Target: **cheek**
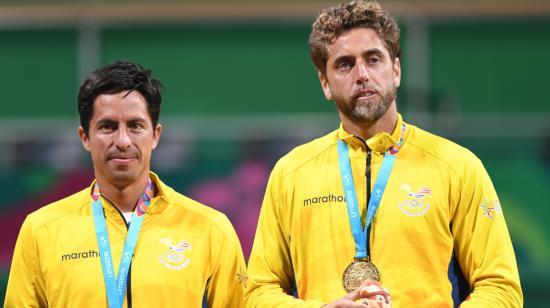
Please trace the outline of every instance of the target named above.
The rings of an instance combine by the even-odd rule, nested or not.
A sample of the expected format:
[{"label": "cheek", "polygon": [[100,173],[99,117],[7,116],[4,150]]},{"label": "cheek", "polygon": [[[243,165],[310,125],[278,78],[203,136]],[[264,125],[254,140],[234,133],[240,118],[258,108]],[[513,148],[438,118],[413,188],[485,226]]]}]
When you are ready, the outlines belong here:
[{"label": "cheek", "polygon": [[91,149],[93,150],[91,151],[93,156],[99,158],[104,157],[108,154],[106,154],[107,150],[106,147],[102,146],[97,146]]},{"label": "cheek", "polygon": [[139,140],[137,147],[140,152],[142,152],[143,155],[150,155],[150,152],[154,149],[155,145],[155,143],[151,136]]}]

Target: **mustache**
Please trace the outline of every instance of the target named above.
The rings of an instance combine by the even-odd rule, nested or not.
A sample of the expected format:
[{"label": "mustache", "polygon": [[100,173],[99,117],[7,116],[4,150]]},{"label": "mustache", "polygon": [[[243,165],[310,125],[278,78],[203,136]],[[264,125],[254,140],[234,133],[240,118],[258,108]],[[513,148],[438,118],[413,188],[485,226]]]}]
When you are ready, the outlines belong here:
[{"label": "mustache", "polygon": [[108,150],[106,157],[108,161],[109,160],[117,158],[137,158],[138,156],[138,152],[134,149],[129,149],[124,151],[120,151],[119,149]]}]

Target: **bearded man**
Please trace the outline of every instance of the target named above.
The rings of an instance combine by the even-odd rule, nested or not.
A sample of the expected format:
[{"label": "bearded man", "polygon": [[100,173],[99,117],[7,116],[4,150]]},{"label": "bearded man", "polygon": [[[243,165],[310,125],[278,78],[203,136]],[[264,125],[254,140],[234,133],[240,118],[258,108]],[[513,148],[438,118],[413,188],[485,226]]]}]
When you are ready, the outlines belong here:
[{"label": "bearded man", "polygon": [[375,2],[353,1],[323,10],[314,22],[309,41],[311,58],[315,64],[323,91],[327,99],[335,102],[341,122],[340,127],[332,133],[296,148],[279,160],[271,174],[263,203],[254,244],[248,266],[250,283],[245,296],[247,307],[388,307],[490,307],[521,307],[523,300],[514,252],[498,198],[488,175],[479,159],[467,149],[405,122],[397,111],[396,92],[401,80],[400,51],[400,31],[397,22]]}]

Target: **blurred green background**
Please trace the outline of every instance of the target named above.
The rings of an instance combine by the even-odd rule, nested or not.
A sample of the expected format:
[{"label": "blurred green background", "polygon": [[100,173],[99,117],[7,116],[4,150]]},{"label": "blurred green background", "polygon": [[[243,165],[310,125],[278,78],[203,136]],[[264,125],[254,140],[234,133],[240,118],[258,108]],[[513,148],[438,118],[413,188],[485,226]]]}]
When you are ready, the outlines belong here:
[{"label": "blurred green background", "polygon": [[[165,129],[161,143],[154,156],[153,168],[174,188],[226,213],[235,225],[248,256],[268,174],[275,161],[294,146],[335,129],[338,121],[334,106],[324,100],[308,51],[307,39],[312,21],[320,9],[336,2],[294,1],[163,2],[141,1],[137,4],[121,0],[107,6],[106,1],[0,1],[0,105],[0,211],[0,294],[4,295],[14,242],[24,215],[45,204],[81,189],[93,178],[87,153],[82,150],[76,135],[77,122],[76,99],[79,85],[88,72],[101,65],[120,59],[134,60],[150,69],[164,83],[165,91],[161,116]],[[403,81],[398,96],[398,106],[405,120],[468,147],[482,159],[499,194],[516,252],[527,307],[545,307],[548,301],[542,292],[550,289],[550,230],[547,225],[550,208],[546,194],[550,185],[550,59],[550,6],[544,1],[532,1],[520,6],[514,2],[500,1],[464,2],[388,1],[381,4],[397,16],[402,27]]]}]

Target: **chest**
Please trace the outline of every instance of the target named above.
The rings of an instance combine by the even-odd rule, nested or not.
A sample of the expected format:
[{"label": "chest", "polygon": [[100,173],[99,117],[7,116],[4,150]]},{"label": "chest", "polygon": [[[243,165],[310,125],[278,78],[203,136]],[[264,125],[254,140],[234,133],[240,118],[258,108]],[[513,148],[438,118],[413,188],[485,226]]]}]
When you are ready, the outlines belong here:
[{"label": "chest", "polygon": [[[133,300],[139,302],[141,298],[158,298],[162,293],[164,299],[176,298],[177,294],[186,293],[191,301],[194,297],[199,302],[203,295],[207,281],[212,271],[211,265],[204,261],[212,254],[208,234],[199,227],[184,226],[163,218],[144,220],[133,255],[127,283],[132,293]],[[61,224],[52,226],[40,233],[39,243],[49,246],[39,249],[42,274],[46,282],[46,291],[50,298],[60,298],[60,294],[74,302],[90,303],[97,302],[102,303],[106,300],[101,261],[101,253],[98,248],[94,225],[91,217],[78,218],[74,217]],[[107,219],[107,229],[112,256],[113,268],[117,274],[122,254],[127,230],[122,221],[118,222]]]}]

